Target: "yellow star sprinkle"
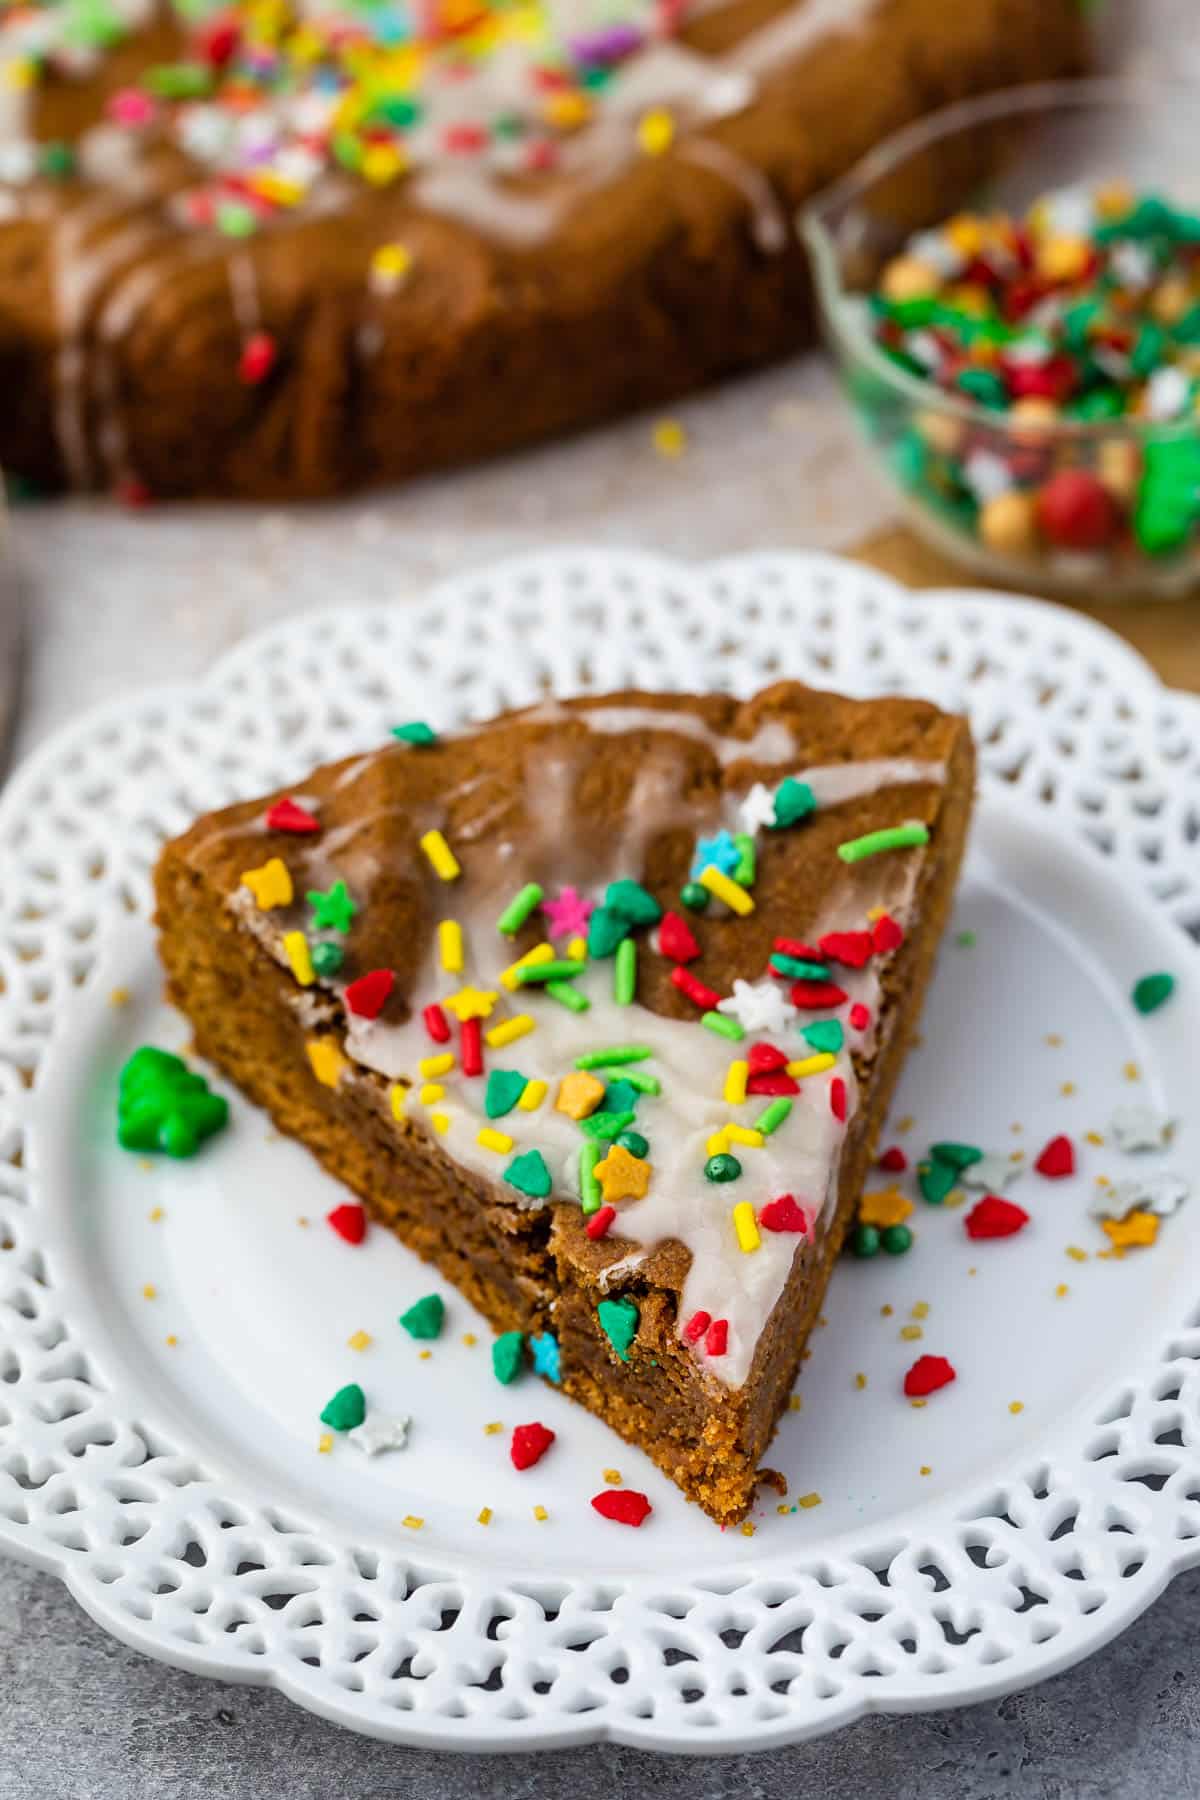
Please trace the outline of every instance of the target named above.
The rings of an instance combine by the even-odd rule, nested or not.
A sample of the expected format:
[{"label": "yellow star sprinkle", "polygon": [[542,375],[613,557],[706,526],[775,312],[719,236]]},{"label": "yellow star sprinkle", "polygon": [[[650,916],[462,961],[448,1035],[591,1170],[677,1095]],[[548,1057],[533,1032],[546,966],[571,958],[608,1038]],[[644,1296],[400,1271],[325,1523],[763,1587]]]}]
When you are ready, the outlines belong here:
[{"label": "yellow star sprinkle", "polygon": [[305,1047],[314,1076],[321,1084],[331,1088],[337,1088],[341,1073],[346,1064],[346,1059],[336,1044],[330,1039],[310,1040]]},{"label": "yellow star sprinkle", "polygon": [[273,857],[259,867],[245,871],[240,876],[240,883],[251,890],[259,910],[264,911],[291,904],[294,894],[292,880],[286,864],[279,857]]},{"label": "yellow star sprinkle", "polygon": [[596,1110],[606,1090],[605,1082],[588,1072],[572,1072],[562,1078],[555,1102],[555,1110],[577,1121],[590,1116]]},{"label": "yellow star sprinkle", "polygon": [[441,1003],[453,1013],[460,1023],[469,1019],[490,1017],[498,997],[497,991],[481,990],[466,985]]},{"label": "yellow star sprinkle", "polygon": [[1154,1245],[1158,1232],[1159,1220],[1156,1214],[1135,1210],[1122,1220],[1105,1219],[1101,1221],[1102,1228],[1116,1249]]},{"label": "yellow star sprinkle", "polygon": [[648,1162],[634,1155],[619,1143],[614,1143],[604,1159],[596,1163],[594,1173],[601,1186],[605,1203],[612,1203],[620,1199],[639,1199],[645,1197],[653,1168]]},{"label": "yellow star sprinkle", "polygon": [[903,1223],[914,1210],[913,1204],[895,1186],[864,1195],[860,1203],[859,1216],[860,1223],[885,1229]]}]

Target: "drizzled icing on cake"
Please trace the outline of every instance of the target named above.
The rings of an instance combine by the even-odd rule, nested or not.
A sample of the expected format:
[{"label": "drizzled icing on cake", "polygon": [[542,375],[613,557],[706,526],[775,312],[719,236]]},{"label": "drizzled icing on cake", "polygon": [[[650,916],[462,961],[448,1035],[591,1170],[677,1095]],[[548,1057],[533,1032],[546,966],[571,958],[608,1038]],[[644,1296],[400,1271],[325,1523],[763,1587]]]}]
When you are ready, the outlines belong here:
[{"label": "drizzled icing on cake", "polygon": [[[567,882],[581,895],[562,911],[579,919],[612,900],[610,883],[640,880],[643,852],[659,831],[683,825],[710,846],[744,825],[746,790],[687,811],[668,735],[688,718],[716,755],[762,741],[721,738],[690,713],[597,706],[563,714],[593,727],[597,719],[622,717],[625,732],[651,726],[662,734],[630,786],[625,832],[575,866],[564,805],[546,810],[547,783],[568,795],[575,771],[570,746],[558,747],[537,766],[538,827],[520,840],[520,868],[496,839],[488,875],[434,886],[434,928],[399,1021],[355,1009],[354,986],[335,976],[296,993],[309,1028],[344,1025],[341,1047],[351,1066],[391,1083],[396,1112],[430,1134],[460,1166],[487,1179],[514,1205],[579,1204],[594,1218],[600,1206],[587,1153],[587,1125],[555,1104],[579,1060],[616,1045],[646,1053],[593,1071],[607,1088],[594,1111],[633,1112],[629,1151],[645,1194],[612,1193],[614,1255],[598,1279],[609,1292],[635,1291],[640,1271],[653,1282],[655,1259],[684,1250],[678,1329],[707,1373],[732,1388],[746,1382],[759,1338],[786,1285],[796,1255],[813,1256],[836,1206],[841,1150],[858,1105],[855,1058],[870,1058],[880,1046],[881,976],[912,912],[923,859],[908,852],[835,863],[823,885],[819,916],[805,927],[813,952],[791,943],[785,951],[805,968],[794,989],[789,965],[734,983],[733,993],[698,1001],[694,1018],[674,1018],[616,997],[614,958],[597,943],[567,985],[571,999],[512,981],[513,939],[497,930],[497,915],[527,880],[554,881],[540,955],[580,959],[558,934],[552,894]],[[900,786],[941,784],[941,763],[896,758],[802,769],[793,753],[774,798],[801,791],[816,809]],[[357,903],[368,908],[379,852],[364,862],[353,841],[371,815],[285,846],[296,889],[343,880]],[[299,909],[261,910],[244,884],[229,903],[270,953],[293,972]],[[488,1075],[499,1071],[546,1087],[538,1106],[487,1114]],[[747,1061],[752,1046],[794,1084],[784,1095],[740,1090],[730,1067]],[[419,817],[404,809],[435,868],[448,845],[430,845],[446,821],[453,788]],[[642,963],[669,954],[657,929],[629,926],[625,934]],[[771,1229],[771,1203],[790,1195],[804,1229]],[[511,1178],[530,1155],[541,1160],[549,1190]],[[462,953],[447,963],[437,920],[452,920]],[[724,1349],[687,1326],[706,1317],[724,1326]],[[482,1050],[482,1074],[468,1074],[467,1018]],[[741,1167],[734,1180],[714,1178],[712,1158],[733,1155]],[[757,834],[757,855],[769,859],[779,820]],[[602,1172],[621,1128],[615,1122],[599,1142]],[[631,1072],[652,1090],[632,1094],[617,1086]],[[262,852],[261,825],[253,821],[241,830]],[[309,948],[339,934],[309,929]],[[701,1022],[707,1008],[731,1038]],[[802,831],[811,810],[787,828]],[[752,1141],[765,1113],[772,1122]]]}]

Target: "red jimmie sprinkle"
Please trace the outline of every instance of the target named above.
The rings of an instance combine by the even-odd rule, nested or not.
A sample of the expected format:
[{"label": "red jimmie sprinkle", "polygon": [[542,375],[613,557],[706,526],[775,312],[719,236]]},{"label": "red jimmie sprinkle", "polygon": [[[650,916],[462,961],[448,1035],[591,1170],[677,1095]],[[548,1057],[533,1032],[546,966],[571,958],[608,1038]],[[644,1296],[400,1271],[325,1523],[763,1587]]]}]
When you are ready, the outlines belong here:
[{"label": "red jimmie sprinkle", "polygon": [[987,1194],[966,1215],[964,1222],[968,1236],[973,1239],[999,1238],[1013,1235],[1029,1222],[1029,1214],[1021,1207],[1001,1196]]},{"label": "red jimmie sprinkle", "polygon": [[482,1037],[482,1027],[480,1018],[469,1018],[462,1021],[460,1029],[462,1074],[469,1077],[483,1075]]},{"label": "red jimmie sprinkle", "polygon": [[269,830],[301,834],[310,834],[320,831],[320,821],[312,814],[289,797],[275,803],[266,811],[265,824]]},{"label": "red jimmie sprinkle", "polygon": [[800,940],[795,940],[785,937],[776,937],[773,941],[773,948],[775,952],[806,961],[821,961],[821,955],[818,949]]},{"label": "red jimmie sprinkle", "polygon": [[587,1220],[585,1228],[588,1238],[592,1240],[598,1240],[606,1234],[617,1216],[615,1207],[606,1203]]},{"label": "red jimmie sprinkle", "polygon": [[747,1058],[750,1074],[754,1076],[773,1073],[783,1069],[789,1059],[785,1052],[771,1045],[764,1043],[751,1045],[747,1053]]},{"label": "red jimmie sprinkle", "polygon": [[872,935],[875,952],[881,954],[893,951],[903,943],[905,934],[901,926],[889,914],[884,914],[874,922]]},{"label": "red jimmie sprinkle", "polygon": [[379,1015],[394,987],[395,977],[391,969],[376,969],[365,974],[349,984],[344,991],[344,1000],[349,1011],[360,1018],[373,1019]]},{"label": "red jimmie sprinkle", "polygon": [[917,1359],[904,1377],[903,1392],[910,1398],[923,1397],[940,1389],[956,1379],[956,1370],[946,1358],[939,1356],[923,1355]]},{"label": "red jimmie sprinkle", "polygon": [[855,1003],[850,1009],[848,1016],[848,1021],[852,1029],[859,1031],[865,1031],[871,1022],[871,1013],[869,1008],[861,1003]]},{"label": "red jimmie sprinkle", "polygon": [[800,1084],[785,1072],[777,1072],[752,1075],[747,1078],[747,1093],[772,1096],[791,1096],[800,1093]]},{"label": "red jimmie sprinkle", "polygon": [[468,124],[459,124],[445,128],[442,139],[444,149],[450,153],[470,154],[481,150],[486,142],[486,135],[480,127]]},{"label": "red jimmie sprinkle", "polygon": [[1075,1172],[1075,1153],[1070,1139],[1064,1135],[1059,1135],[1049,1141],[1036,1160],[1034,1166],[1042,1175],[1055,1179],[1070,1176]]},{"label": "red jimmie sprinkle", "polygon": [[424,1007],[422,1017],[427,1033],[435,1043],[443,1044],[449,1042],[451,1037],[451,1029],[441,1006],[434,1003]]},{"label": "red jimmie sprinkle", "polygon": [[275,339],[265,332],[256,332],[246,339],[239,358],[238,371],[239,380],[246,386],[255,386],[261,384],[271,372],[277,362],[278,350]]},{"label": "red jimmie sprinkle", "polygon": [[600,1514],[611,1521],[638,1528],[653,1509],[645,1493],[634,1490],[609,1488],[592,1497],[590,1504]]},{"label": "red jimmie sprinkle", "polygon": [[908,1169],[908,1159],[902,1148],[898,1146],[891,1146],[878,1158],[878,1166],[885,1171],[899,1173]]},{"label": "red jimmie sprinkle", "polygon": [[659,948],[662,955],[677,963],[685,963],[695,959],[700,953],[700,946],[686,921],[674,912],[669,911],[664,915],[659,928]]},{"label": "red jimmie sprinkle", "polygon": [[680,964],[672,970],[671,981],[697,1006],[705,1011],[716,1010],[721,998],[720,994],[703,983]]},{"label": "red jimmie sprinkle", "polygon": [[538,1421],[514,1427],[510,1447],[510,1459],[517,1470],[523,1470],[537,1464],[557,1435]]},{"label": "red jimmie sprinkle", "polygon": [[203,59],[211,65],[218,68],[224,67],[232,58],[240,40],[240,30],[237,20],[225,15],[214,19],[197,34],[197,47]]},{"label": "red jimmie sprinkle", "polygon": [[842,988],[832,983],[800,980],[793,983],[790,992],[790,997],[794,1005],[801,1009],[810,1011],[836,1008],[845,1002],[848,996]]},{"label": "red jimmie sprinkle", "polygon": [[876,947],[872,933],[868,931],[845,931],[828,933],[819,938],[819,948],[822,956],[855,968],[863,967],[875,952]]},{"label": "red jimmie sprinkle", "polygon": [[326,1216],[328,1223],[341,1238],[354,1245],[360,1244],[364,1239],[367,1223],[365,1210],[361,1205],[350,1203],[343,1203],[332,1209]]},{"label": "red jimmie sprinkle", "polygon": [[793,1195],[784,1194],[768,1202],[761,1210],[759,1217],[761,1225],[774,1232],[795,1232],[804,1233],[807,1229],[806,1216]]},{"label": "red jimmie sprinkle", "polygon": [[683,1331],[684,1338],[690,1343],[696,1343],[706,1332],[711,1322],[711,1315],[703,1310],[698,1310],[685,1325]]},{"label": "red jimmie sprinkle", "polygon": [[711,1322],[705,1335],[705,1351],[710,1356],[719,1356],[726,1353],[728,1340],[728,1321],[724,1317]]},{"label": "red jimmie sprinkle", "polygon": [[838,1075],[831,1080],[829,1093],[830,1101],[830,1107],[834,1117],[840,1122],[845,1122],[847,1107],[847,1091],[844,1079]]}]

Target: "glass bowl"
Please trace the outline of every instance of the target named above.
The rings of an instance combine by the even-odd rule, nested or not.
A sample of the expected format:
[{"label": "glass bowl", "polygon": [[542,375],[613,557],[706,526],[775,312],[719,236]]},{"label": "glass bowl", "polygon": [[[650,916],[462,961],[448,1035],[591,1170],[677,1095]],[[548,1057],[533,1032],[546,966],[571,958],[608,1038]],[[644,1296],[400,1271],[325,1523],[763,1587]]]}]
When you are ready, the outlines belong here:
[{"label": "glass bowl", "polygon": [[[1014,416],[954,394],[893,362],[872,338],[867,298],[886,262],[901,251],[912,234],[945,218],[947,191],[958,193],[964,211],[1021,213],[1048,191],[1119,183],[1200,211],[1200,162],[1195,153],[1200,88],[1180,83],[1098,79],[1014,88],[946,108],[891,137],[807,208],[801,224],[813,265],[821,323],[851,405],[910,522],[933,545],[984,574],[1012,585],[1110,595],[1176,595],[1200,583],[1200,414],[1166,424],[1125,416],[1098,421]],[[1102,549],[1064,550],[1029,534],[1027,505],[1023,533],[1004,533],[998,508],[981,524],[982,509],[963,476],[965,457],[984,452],[1002,461],[1016,490],[1032,494],[1061,469],[1084,469],[1100,479],[1115,501],[1113,533]]]}]

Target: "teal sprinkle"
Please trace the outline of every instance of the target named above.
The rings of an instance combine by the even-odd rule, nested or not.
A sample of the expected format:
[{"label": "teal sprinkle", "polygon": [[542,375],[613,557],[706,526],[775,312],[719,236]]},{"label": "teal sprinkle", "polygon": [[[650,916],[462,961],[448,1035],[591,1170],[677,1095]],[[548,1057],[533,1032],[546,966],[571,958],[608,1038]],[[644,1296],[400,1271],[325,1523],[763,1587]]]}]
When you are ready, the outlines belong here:
[{"label": "teal sprinkle", "polygon": [[506,1171],[504,1179],[512,1186],[528,1197],[540,1199],[550,1195],[552,1184],[550,1173],[543,1157],[536,1148],[517,1155]]},{"label": "teal sprinkle", "polygon": [[640,884],[632,880],[624,879],[610,884],[606,890],[604,907],[635,926],[655,925],[662,918],[662,908],[652,894]]},{"label": "teal sprinkle", "polygon": [[839,1054],[844,1045],[844,1027],[838,1019],[817,1020],[801,1028],[801,1034],[809,1046],[818,1053]]},{"label": "teal sprinkle", "polygon": [[340,1432],[351,1430],[362,1424],[366,1413],[365,1398],[362,1388],[357,1384],[351,1383],[336,1392],[326,1404],[319,1415],[321,1422]]},{"label": "teal sprinkle", "polygon": [[773,829],[782,829],[795,824],[812,815],[816,811],[817,803],[812,787],[789,776],[780,785],[775,794],[775,815]]},{"label": "teal sprinkle", "polygon": [[600,1324],[618,1357],[624,1362],[630,1361],[630,1348],[636,1336],[640,1320],[637,1303],[627,1297],[601,1300],[597,1307],[597,1314]]},{"label": "teal sprinkle", "polygon": [[559,1342],[552,1332],[531,1335],[529,1342],[535,1372],[556,1384],[561,1384],[561,1355]]},{"label": "teal sprinkle", "polygon": [[601,1104],[604,1111],[616,1113],[628,1111],[635,1112],[641,1095],[632,1082],[623,1077],[609,1083],[607,1087]]},{"label": "teal sprinkle", "polygon": [[524,1334],[519,1331],[510,1331],[495,1338],[492,1348],[492,1360],[493,1372],[497,1380],[504,1385],[510,1385],[521,1372],[524,1361]]},{"label": "teal sprinkle", "polygon": [[433,1340],[439,1336],[444,1324],[445,1306],[441,1294],[431,1293],[421,1298],[400,1315],[399,1322],[413,1338],[420,1340]]},{"label": "teal sprinkle", "polygon": [[415,747],[426,747],[436,744],[438,740],[436,734],[425,721],[415,720],[392,727],[391,735],[400,741]]},{"label": "teal sprinkle", "polygon": [[775,952],[770,959],[770,967],[773,972],[792,979],[824,982],[830,979],[830,971],[828,965]]}]

